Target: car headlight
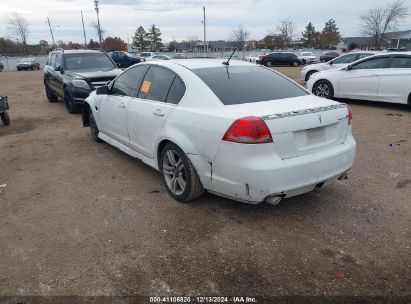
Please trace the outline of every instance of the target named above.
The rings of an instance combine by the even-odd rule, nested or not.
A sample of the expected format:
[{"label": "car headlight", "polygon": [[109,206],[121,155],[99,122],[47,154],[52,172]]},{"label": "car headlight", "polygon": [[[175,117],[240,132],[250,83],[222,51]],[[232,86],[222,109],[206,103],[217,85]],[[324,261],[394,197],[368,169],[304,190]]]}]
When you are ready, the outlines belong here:
[{"label": "car headlight", "polygon": [[80,88],[86,89],[90,89],[90,87],[88,83],[84,80],[78,79],[74,79],[72,82],[73,86]]}]

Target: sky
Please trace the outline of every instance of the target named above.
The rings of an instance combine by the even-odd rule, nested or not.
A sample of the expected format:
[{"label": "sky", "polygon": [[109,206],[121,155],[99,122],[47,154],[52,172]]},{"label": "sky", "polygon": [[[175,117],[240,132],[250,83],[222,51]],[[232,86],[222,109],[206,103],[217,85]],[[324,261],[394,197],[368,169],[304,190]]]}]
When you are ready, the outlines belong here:
[{"label": "sky", "polygon": [[[193,37],[203,38],[203,6],[206,7],[207,40],[227,40],[234,29],[241,25],[245,27],[250,33],[250,39],[260,40],[266,35],[276,29],[279,21],[289,17],[295,22],[297,36],[300,36],[308,22],[312,22],[317,30],[321,30],[325,22],[331,18],[335,19],[342,36],[357,36],[361,35],[359,16],[371,8],[387,5],[388,0],[295,0],[291,1],[259,0],[99,0],[101,27],[106,30],[105,36],[116,36],[130,42],[135,31],[140,25],[147,29],[151,24],[155,24],[161,30],[163,42],[168,42],[174,39],[178,41]],[[51,43],[51,37],[47,21],[49,16],[56,42],[60,40],[78,42],[84,42],[80,11],[83,11],[87,40],[92,39],[97,40],[97,34],[90,24],[97,21],[93,0],[0,0],[0,36],[15,39],[7,27],[7,17],[16,12],[20,13],[30,24],[29,43],[37,43],[43,39]],[[411,30],[411,15],[398,27],[398,30]],[[406,5],[411,9],[411,1],[405,1]]]}]

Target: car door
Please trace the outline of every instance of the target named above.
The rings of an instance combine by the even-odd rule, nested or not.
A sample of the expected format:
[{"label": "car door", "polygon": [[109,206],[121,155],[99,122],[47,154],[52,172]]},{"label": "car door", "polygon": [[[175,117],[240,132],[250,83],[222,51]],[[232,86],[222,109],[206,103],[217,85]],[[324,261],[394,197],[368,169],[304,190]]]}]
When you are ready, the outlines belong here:
[{"label": "car door", "polygon": [[64,82],[63,75],[64,71],[63,70],[63,56],[62,52],[58,52],[56,53],[55,62],[55,67],[60,67],[60,71],[54,71],[53,84],[53,88],[56,93],[60,96],[64,96]]},{"label": "car door", "polygon": [[172,71],[163,67],[151,65],[139,89],[138,98],[130,104],[127,115],[127,121],[131,147],[135,149],[145,156],[150,158],[154,158],[156,154],[156,146],[158,142],[160,133],[168,116],[185,93],[185,86],[181,79]]},{"label": "car door", "polygon": [[407,55],[395,55],[391,60],[389,68],[384,69],[380,74],[379,88],[378,93],[378,100],[387,102],[402,103],[408,103],[408,97],[411,92],[411,56]]},{"label": "car door", "polygon": [[340,72],[339,80],[338,97],[356,99],[373,100],[377,100],[380,73],[382,69],[386,67],[390,59],[388,56],[381,56],[377,57],[373,57],[356,63],[345,70],[338,71]]},{"label": "car door", "polygon": [[44,73],[45,81],[49,88],[50,89],[54,91],[53,80],[53,79],[55,60],[56,53],[55,52],[51,52],[53,53],[50,53],[48,60],[44,68]]},{"label": "car door", "polygon": [[110,94],[103,96],[98,111],[102,126],[102,132],[125,145],[129,146],[129,139],[127,127],[127,109],[131,100],[136,98],[137,94],[137,89],[148,67],[146,66],[142,66],[129,69],[116,78],[110,88]]}]

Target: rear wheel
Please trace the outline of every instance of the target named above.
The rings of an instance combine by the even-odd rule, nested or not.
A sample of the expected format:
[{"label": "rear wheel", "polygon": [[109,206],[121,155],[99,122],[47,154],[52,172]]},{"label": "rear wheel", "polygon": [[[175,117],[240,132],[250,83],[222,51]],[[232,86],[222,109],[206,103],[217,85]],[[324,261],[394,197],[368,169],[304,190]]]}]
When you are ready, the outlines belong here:
[{"label": "rear wheel", "polygon": [[4,125],[9,126],[10,124],[10,118],[8,112],[4,111],[0,114],[0,117]]},{"label": "rear wheel", "polygon": [[75,103],[73,98],[69,91],[66,89],[65,88],[64,94],[64,98],[65,104],[67,109],[70,114],[75,114],[79,113],[80,107],[76,104]]},{"label": "rear wheel", "polygon": [[316,82],[313,88],[313,94],[320,97],[330,99],[334,96],[334,92],[332,84],[329,81],[325,80],[320,80]]},{"label": "rear wheel", "polygon": [[294,66],[295,67],[299,65],[299,62],[297,61],[293,61],[291,65],[292,66]]},{"label": "rear wheel", "polygon": [[194,167],[186,155],[179,147],[172,143],[168,143],[162,151],[159,163],[161,172],[162,172],[164,182],[170,195],[175,199],[182,202],[186,202],[201,197],[205,191],[197,174]]},{"label": "rear wheel", "polygon": [[306,64],[306,60],[304,58],[302,61],[302,64],[306,65],[304,64]]}]

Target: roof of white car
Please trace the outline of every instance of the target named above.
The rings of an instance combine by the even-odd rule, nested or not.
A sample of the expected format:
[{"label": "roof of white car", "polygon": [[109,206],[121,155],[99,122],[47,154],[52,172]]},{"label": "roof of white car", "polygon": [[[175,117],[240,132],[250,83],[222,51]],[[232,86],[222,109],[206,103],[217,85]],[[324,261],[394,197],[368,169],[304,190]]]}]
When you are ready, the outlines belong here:
[{"label": "roof of white car", "polygon": [[[204,58],[200,58],[198,59],[194,59],[174,60],[170,60],[159,62],[155,62],[155,64],[160,64],[166,66],[179,65],[191,70],[191,69],[195,69],[215,67],[224,67],[223,63],[221,63],[228,60],[224,58],[212,59]],[[250,65],[255,66],[255,64],[253,64],[243,61],[232,59],[231,59],[229,63],[230,66],[245,66]]]}]

